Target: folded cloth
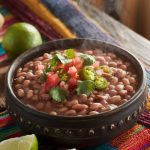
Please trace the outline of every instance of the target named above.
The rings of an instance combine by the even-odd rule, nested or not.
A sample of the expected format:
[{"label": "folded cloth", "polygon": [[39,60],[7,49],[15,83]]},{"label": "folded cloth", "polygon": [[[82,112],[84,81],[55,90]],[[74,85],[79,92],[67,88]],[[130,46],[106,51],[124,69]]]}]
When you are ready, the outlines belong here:
[{"label": "folded cloth", "polygon": [[81,12],[77,6],[72,3],[72,1],[68,0],[41,0],[41,1],[49,10],[50,11],[63,22],[64,22],[65,25],[79,37],[86,38],[91,38],[101,40],[107,42],[109,42],[115,44],[118,43],[108,35],[101,30],[94,22],[89,19]]},{"label": "folded cloth", "polygon": [[40,1],[36,0],[21,0],[21,2],[22,2],[38,16],[45,21],[57,31],[62,37],[67,38],[74,38],[76,37],[62,22],[51,13],[51,11],[49,11],[43,4],[42,5]]},{"label": "folded cloth", "polygon": [[4,1],[5,6],[16,16],[19,20],[30,23],[36,27],[48,40],[52,40],[57,39],[62,37],[55,31],[55,30],[42,20],[29,9],[28,8],[27,6],[23,5],[21,1],[15,0],[6,0],[8,1]]}]

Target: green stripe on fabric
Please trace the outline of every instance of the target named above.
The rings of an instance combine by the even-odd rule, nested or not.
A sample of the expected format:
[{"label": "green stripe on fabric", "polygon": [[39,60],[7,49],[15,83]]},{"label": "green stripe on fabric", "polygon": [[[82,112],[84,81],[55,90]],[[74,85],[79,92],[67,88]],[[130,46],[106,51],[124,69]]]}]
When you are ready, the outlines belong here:
[{"label": "green stripe on fabric", "polygon": [[141,127],[134,131],[130,134],[131,136],[138,133],[139,132],[141,131],[146,127],[142,126]]},{"label": "green stripe on fabric", "polygon": [[4,16],[8,16],[6,15],[10,14],[6,8],[2,7],[0,7],[0,13]]},{"label": "green stripe on fabric", "polygon": [[17,126],[13,125],[11,127],[10,125],[8,129],[8,126],[7,129],[4,129],[0,130],[0,134],[1,132],[0,137],[0,141],[4,140],[5,139],[9,136],[16,133],[17,132],[22,130]]}]

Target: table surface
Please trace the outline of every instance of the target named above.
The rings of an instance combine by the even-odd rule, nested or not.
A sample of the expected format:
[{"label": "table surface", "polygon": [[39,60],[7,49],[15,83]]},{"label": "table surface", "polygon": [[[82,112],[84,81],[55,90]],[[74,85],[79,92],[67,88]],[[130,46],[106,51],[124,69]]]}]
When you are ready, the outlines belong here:
[{"label": "table surface", "polygon": [[82,9],[88,15],[94,20],[95,20],[97,24],[101,27],[101,29],[112,37],[118,42],[120,46],[136,55],[150,70],[150,41],[136,33],[132,30],[127,27],[109,16],[105,13],[101,11],[97,8],[89,4],[90,0],[86,0],[86,4],[84,1],[80,1],[79,5]]}]

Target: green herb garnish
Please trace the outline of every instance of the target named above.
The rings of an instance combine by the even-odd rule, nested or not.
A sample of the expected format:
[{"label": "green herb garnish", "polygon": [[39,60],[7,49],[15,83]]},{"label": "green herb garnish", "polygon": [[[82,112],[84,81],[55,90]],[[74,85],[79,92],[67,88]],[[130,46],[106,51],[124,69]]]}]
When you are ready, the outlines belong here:
[{"label": "green herb garnish", "polygon": [[67,49],[65,53],[66,57],[69,59],[73,59],[75,56],[75,51],[72,49]]},{"label": "green herb garnish", "polygon": [[65,64],[70,62],[70,60],[69,60],[62,55],[58,53],[57,55],[56,53],[56,56],[61,63]]},{"label": "green herb garnish", "polygon": [[55,87],[51,89],[49,93],[50,97],[54,98],[52,99],[58,102],[62,102],[66,97],[67,96],[67,92],[63,89],[58,87]]},{"label": "green herb garnish", "polygon": [[84,65],[90,65],[94,64],[96,60],[95,61],[95,57],[92,56],[87,54],[84,54],[79,56],[84,59]]},{"label": "green herb garnish", "polygon": [[82,94],[86,94],[88,97],[94,90],[95,86],[94,82],[90,80],[85,80],[87,81],[78,81],[77,93],[78,95]]},{"label": "green herb garnish", "polygon": [[46,81],[46,70],[43,70],[43,72],[41,80],[42,82]]}]

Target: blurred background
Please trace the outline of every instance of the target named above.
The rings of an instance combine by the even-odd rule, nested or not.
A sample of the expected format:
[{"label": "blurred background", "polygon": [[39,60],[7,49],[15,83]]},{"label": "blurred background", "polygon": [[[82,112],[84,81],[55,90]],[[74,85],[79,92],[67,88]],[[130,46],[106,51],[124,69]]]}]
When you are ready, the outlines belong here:
[{"label": "blurred background", "polygon": [[[150,40],[150,0],[90,0],[90,3],[99,9],[106,12],[106,13],[110,15],[124,24],[138,33]],[[85,0],[78,0],[79,4],[80,4],[81,1],[87,1]]]}]

